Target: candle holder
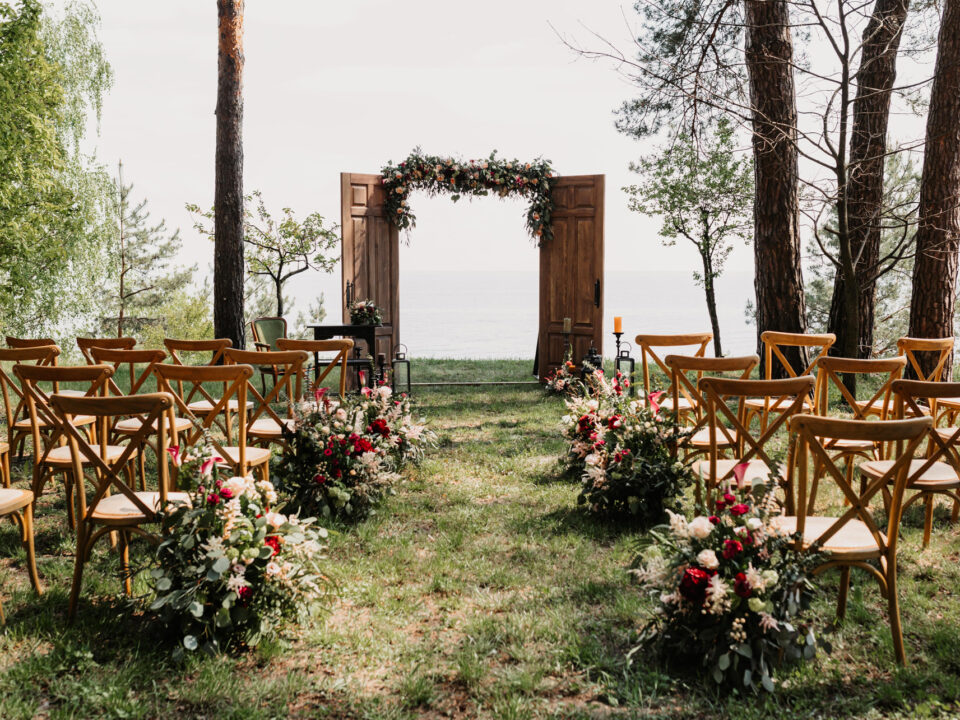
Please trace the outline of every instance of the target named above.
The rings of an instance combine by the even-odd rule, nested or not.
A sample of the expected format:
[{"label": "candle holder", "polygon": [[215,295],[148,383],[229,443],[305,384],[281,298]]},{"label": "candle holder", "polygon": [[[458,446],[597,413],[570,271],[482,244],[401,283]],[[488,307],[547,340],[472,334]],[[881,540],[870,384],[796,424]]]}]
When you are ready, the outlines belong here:
[{"label": "candle holder", "polygon": [[615,374],[618,373],[627,378],[629,383],[628,392],[630,396],[634,396],[634,382],[635,360],[630,353],[631,345],[625,342],[621,348],[621,340],[622,332],[619,333],[615,332],[616,341]]},{"label": "candle holder", "polygon": [[598,369],[602,369],[603,358],[599,354],[592,341],[590,346],[582,361],[581,368],[581,376],[584,380],[587,375],[591,374]]}]

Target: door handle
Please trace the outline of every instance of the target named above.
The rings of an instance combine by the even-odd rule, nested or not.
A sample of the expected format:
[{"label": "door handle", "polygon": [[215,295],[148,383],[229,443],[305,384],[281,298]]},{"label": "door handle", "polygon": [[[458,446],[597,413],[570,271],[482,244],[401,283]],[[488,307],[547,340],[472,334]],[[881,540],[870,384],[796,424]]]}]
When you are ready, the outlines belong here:
[{"label": "door handle", "polygon": [[595,307],[600,307],[601,289],[600,281],[598,278],[595,282],[594,291],[594,303]]}]

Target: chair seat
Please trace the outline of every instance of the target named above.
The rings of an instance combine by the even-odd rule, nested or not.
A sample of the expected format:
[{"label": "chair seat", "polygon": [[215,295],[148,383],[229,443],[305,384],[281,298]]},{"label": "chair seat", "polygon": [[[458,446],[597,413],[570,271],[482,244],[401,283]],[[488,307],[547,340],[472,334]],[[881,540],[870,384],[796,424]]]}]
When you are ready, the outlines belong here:
[{"label": "chair seat", "polygon": [[872,441],[857,440],[842,438],[830,439],[828,445],[823,438],[818,438],[828,451],[861,452],[870,452],[876,449],[876,444]]},{"label": "chair seat", "polygon": [[[250,436],[270,438],[281,438],[283,431],[283,427],[271,418],[264,418],[253,421],[246,433]],[[293,428],[295,421],[289,418],[283,420],[283,424],[289,429]]]},{"label": "chair seat", "polygon": [[[710,447],[709,427],[705,427],[696,432],[684,441],[687,444],[696,447]],[[728,448],[733,446],[733,444],[718,426],[716,437],[717,439],[717,446],[720,448]],[[728,429],[732,436],[734,431]]]},{"label": "chair seat", "polygon": [[4,441],[0,441],[0,455],[2,455],[8,453],[10,449],[10,447],[8,443]]},{"label": "chair seat", "polygon": [[[88,425],[95,422],[95,417],[86,415],[77,415],[73,417],[72,425],[76,427]],[[17,430],[25,430],[29,431],[32,427],[30,419],[26,418],[15,422],[13,427]],[[48,425],[42,418],[38,417],[38,426],[42,429],[46,428]]]},{"label": "chair seat", "polygon": [[[255,466],[268,462],[271,456],[271,450],[264,448],[249,446],[246,449],[246,461],[248,465]],[[236,465],[239,463],[239,447],[232,446],[228,446],[221,449],[227,454],[229,463],[222,463]]]},{"label": "chair seat", "polygon": [[[782,412],[788,409],[795,400],[795,397],[786,397],[771,399],[766,401],[762,398],[745,398],[744,405],[747,409],[763,411],[765,407],[772,412]],[[809,411],[809,404],[804,404],[805,411]]]},{"label": "chair seat", "polygon": [[[134,434],[139,431],[143,423],[141,419],[134,417],[124,419],[117,422],[114,427],[117,432],[125,434]],[[187,418],[176,417],[173,422],[175,429],[179,432],[191,429],[194,424]],[[157,431],[157,421],[155,420],[152,426],[153,430]]]},{"label": "chair seat", "polygon": [[[206,400],[190,402],[187,407],[192,412],[196,414],[205,414],[210,412],[214,409],[214,404]],[[227,404],[229,410],[235,412],[239,411],[239,401],[235,399],[231,398]],[[247,401],[246,406],[248,410],[253,409],[253,401]]]},{"label": "chair seat", "polygon": [[[107,497],[102,498],[92,512],[92,518],[96,521],[112,523],[120,521],[133,523],[145,521],[146,517],[142,512],[128,497],[121,493],[115,493]],[[135,495],[143,502],[146,507],[159,511],[160,495],[158,491],[135,492]],[[185,492],[167,492],[167,502],[179,502],[190,503],[190,494]]]},{"label": "chair seat", "polygon": [[[72,464],[71,448],[67,445],[53,448],[46,457],[44,461],[46,464],[68,466]],[[122,453],[126,450],[125,446],[108,445],[106,461],[109,462],[119,458]],[[102,457],[99,445],[93,445],[92,448],[98,457]],[[91,464],[86,455],[81,455],[81,460],[84,465]],[[134,450],[131,456],[131,459],[137,456],[137,450]]]},{"label": "chair seat", "polygon": [[[742,483],[744,487],[749,487],[752,483],[752,479],[757,477],[768,478],[771,474],[770,468],[763,460],[750,460],[744,474]],[[716,464],[717,476],[721,478],[726,476],[737,465],[743,461],[736,459],[718,459]],[[710,470],[710,460],[696,462],[693,469],[702,477],[708,477]],[[736,478],[731,474],[729,478],[730,483],[736,484]]]},{"label": "chair seat", "polygon": [[56,394],[72,397],[82,397],[86,396],[86,392],[81,390],[71,389],[59,389]]},{"label": "chair seat", "polygon": [[[677,406],[678,410],[683,411],[692,410],[694,407],[690,400],[682,396],[678,399]],[[662,410],[667,410],[672,411],[674,408],[673,398],[665,398],[658,403],[658,404]]]},{"label": "chair seat", "polygon": [[[952,466],[945,462],[937,461],[918,478],[910,482],[909,486],[917,488],[937,488],[960,487],[960,479]],[[862,463],[859,467],[861,473],[871,479],[878,479],[888,472],[894,463],[894,460],[873,460]],[[918,471],[926,461],[922,459],[913,459],[910,464],[909,473],[912,475]]]},{"label": "chair seat", "polygon": [[[821,546],[821,551],[836,558],[852,560],[877,558],[881,556],[881,549],[869,528],[863,521],[852,519],[847,522]],[[822,516],[806,516],[802,545],[806,550],[836,522],[837,518]],[[780,516],[772,519],[772,524],[791,535],[797,531],[797,518],[793,516]],[[881,542],[886,546],[886,536],[881,532]]]},{"label": "chair seat", "polygon": [[0,488],[0,516],[6,515],[21,509],[29,505],[33,501],[34,495],[32,491],[18,488]]},{"label": "chair seat", "polygon": [[950,439],[960,428],[954,427],[941,427],[936,429],[937,434],[939,435],[941,439],[945,441],[949,441]]}]

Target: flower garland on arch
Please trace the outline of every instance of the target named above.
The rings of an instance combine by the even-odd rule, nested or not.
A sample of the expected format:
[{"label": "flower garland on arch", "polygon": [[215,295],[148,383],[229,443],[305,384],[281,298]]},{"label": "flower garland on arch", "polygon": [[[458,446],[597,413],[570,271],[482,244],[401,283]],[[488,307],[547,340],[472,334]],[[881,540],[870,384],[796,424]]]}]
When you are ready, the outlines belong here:
[{"label": "flower garland on arch", "polygon": [[520,195],[529,199],[530,203],[526,216],[527,230],[538,245],[552,240],[551,220],[554,206],[551,194],[554,174],[549,161],[539,158],[531,162],[497,158],[495,150],[487,159],[463,161],[449,157],[426,155],[417,147],[405,160],[395,165],[390,161],[382,170],[386,210],[393,223],[401,230],[414,228],[416,220],[408,202],[408,194],[415,189],[424,190],[431,195],[447,192],[452,194],[452,200],[457,201],[464,194],[483,196],[495,193],[502,197],[509,195]]}]

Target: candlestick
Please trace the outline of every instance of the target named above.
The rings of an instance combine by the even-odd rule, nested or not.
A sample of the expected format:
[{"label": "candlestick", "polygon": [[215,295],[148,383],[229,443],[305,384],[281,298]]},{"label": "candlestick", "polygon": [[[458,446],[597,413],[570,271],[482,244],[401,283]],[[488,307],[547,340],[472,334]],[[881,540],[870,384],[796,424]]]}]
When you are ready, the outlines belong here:
[{"label": "candlestick", "polygon": [[567,334],[571,333],[572,329],[572,322],[570,317],[564,317],[563,320],[563,333]]},{"label": "candlestick", "polygon": [[614,316],[614,334],[622,334],[622,316]]}]

